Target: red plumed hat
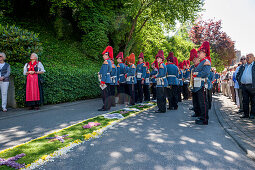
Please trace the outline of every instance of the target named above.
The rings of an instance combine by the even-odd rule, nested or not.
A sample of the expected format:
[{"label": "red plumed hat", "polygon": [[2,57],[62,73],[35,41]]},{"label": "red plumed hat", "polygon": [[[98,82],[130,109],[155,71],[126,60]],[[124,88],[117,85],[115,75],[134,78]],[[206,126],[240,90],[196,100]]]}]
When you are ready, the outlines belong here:
[{"label": "red plumed hat", "polygon": [[185,60],[187,61],[187,65],[190,66],[190,60]]},{"label": "red plumed hat", "polygon": [[155,66],[158,70],[159,68],[158,63],[156,59],[152,64],[155,64]]},{"label": "red plumed hat", "polygon": [[178,68],[178,61],[177,57],[174,57],[174,62],[173,62]]},{"label": "red plumed hat", "polygon": [[190,56],[189,60],[191,61],[195,58],[199,58],[198,57],[196,49],[192,49],[190,52]]},{"label": "red plumed hat", "polygon": [[111,60],[113,57],[113,48],[111,46],[107,46],[105,50],[103,51],[102,55],[105,55],[103,54],[108,53],[108,55],[110,58]]},{"label": "red plumed hat", "polygon": [[198,50],[198,52],[201,51],[205,52],[206,54],[207,59],[209,59],[211,63],[210,52],[210,45],[208,41],[205,41]]},{"label": "red plumed hat", "polygon": [[138,58],[139,60],[139,58],[143,58],[144,60],[144,56],[143,52],[141,52]]},{"label": "red plumed hat", "polygon": [[133,53],[131,53],[128,59],[129,62],[133,64],[135,64],[135,54]]},{"label": "red plumed hat", "polygon": [[181,61],[179,64],[179,68],[182,69],[183,69],[183,63]]},{"label": "red plumed hat", "polygon": [[167,61],[172,60],[173,62],[174,58],[173,60],[174,56],[174,53],[173,52],[169,52],[169,54],[167,58]]},{"label": "red plumed hat", "polygon": [[147,62],[145,64],[149,70],[150,67],[150,64],[151,63]]},{"label": "red plumed hat", "polygon": [[121,58],[119,59],[123,59],[123,52],[119,52],[119,53],[116,57],[116,59]]},{"label": "red plumed hat", "polygon": [[163,50],[159,50],[157,55],[156,56],[156,60],[158,57],[161,58],[164,62],[164,54]]},{"label": "red plumed hat", "polygon": [[182,65],[187,67],[187,61],[185,59],[182,63]]}]

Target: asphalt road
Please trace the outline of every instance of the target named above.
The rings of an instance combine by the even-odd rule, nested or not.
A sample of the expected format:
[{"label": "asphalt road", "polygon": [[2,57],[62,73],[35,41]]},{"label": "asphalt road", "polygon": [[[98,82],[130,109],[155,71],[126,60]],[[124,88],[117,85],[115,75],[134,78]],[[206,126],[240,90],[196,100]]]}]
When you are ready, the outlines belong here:
[{"label": "asphalt road", "polygon": [[[17,145],[38,137],[42,136],[47,133],[54,131],[58,129],[64,128],[73,124],[81,121],[101,114],[106,112],[100,112],[96,110],[102,107],[102,100],[98,99],[94,99],[92,100],[80,101],[78,102],[44,106],[38,111],[31,111],[24,109],[14,110],[10,110],[6,113],[0,112],[0,150],[1,150]],[[124,106],[118,105],[120,106],[112,108],[112,110],[117,110]]]},{"label": "asphalt road", "polygon": [[[144,169],[148,170],[153,169],[157,170],[166,169],[255,169],[255,162],[246,157],[244,153],[231,138],[227,135],[218,122],[213,111],[210,111],[210,120],[208,126],[199,126],[194,124],[194,118],[190,117],[193,113],[188,110],[191,102],[187,101],[179,105],[178,111],[171,111],[161,114],[156,114],[151,111],[144,112],[135,117],[130,118],[116,125],[103,134],[100,138],[89,141],[75,148],[70,152],[61,158],[56,159],[52,162],[49,162],[39,169],[59,170],[102,169],[108,170],[131,169]],[[72,110],[65,108],[58,110],[61,113],[53,115],[59,117],[50,118],[51,114],[47,114],[49,121],[39,127],[48,128],[50,122],[54,121],[59,126],[68,122],[74,121],[73,116],[63,117],[63,111],[66,115]],[[76,109],[82,112],[84,108],[77,104]],[[36,120],[38,124],[42,124],[42,120]],[[86,117],[81,113],[80,119]],[[25,127],[29,128],[29,124]]]}]

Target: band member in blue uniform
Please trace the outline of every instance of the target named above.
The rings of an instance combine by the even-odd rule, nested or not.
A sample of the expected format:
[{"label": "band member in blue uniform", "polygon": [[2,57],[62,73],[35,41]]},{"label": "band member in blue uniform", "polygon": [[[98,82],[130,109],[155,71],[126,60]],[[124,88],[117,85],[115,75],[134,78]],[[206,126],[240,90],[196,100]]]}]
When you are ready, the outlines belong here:
[{"label": "band member in blue uniform", "polygon": [[215,78],[213,85],[213,94],[215,94],[215,92],[219,93],[218,86],[218,84],[220,80],[220,75],[215,71],[217,70],[214,70]]},{"label": "band member in blue uniform", "polygon": [[102,66],[98,75],[99,76],[100,86],[102,90],[103,107],[100,109],[97,110],[99,111],[106,111],[110,110],[111,107],[110,92],[111,74],[110,76],[112,69],[112,63],[110,59],[113,58],[113,50],[111,46],[107,46],[105,50],[104,50],[102,54],[103,56],[104,61]]},{"label": "band member in blue uniform", "polygon": [[117,75],[118,91],[119,100],[118,103],[120,104],[124,104],[125,92],[125,85],[126,81],[125,76],[125,67],[126,67],[124,63],[123,62],[123,52],[119,52],[119,53],[116,57],[118,63],[117,68]]},{"label": "band member in blue uniform", "polygon": [[129,105],[135,105],[135,85],[137,82],[135,74],[136,74],[135,58],[135,54],[133,53],[131,54],[130,55],[130,56],[126,58],[127,62],[129,66],[128,71],[127,69],[126,80],[128,85],[130,97]]},{"label": "band member in blue uniform", "polygon": [[152,96],[153,94],[152,100],[156,100],[156,85],[157,83],[155,77],[158,73],[158,64],[156,59],[151,65],[152,69],[153,69],[150,74],[152,84],[151,88]]},{"label": "band member in blue uniform", "polygon": [[178,96],[178,102],[182,102],[182,97],[181,97],[183,86],[183,65],[181,61],[179,64],[179,73],[178,77],[179,81]]},{"label": "band member in blue uniform", "polygon": [[166,66],[167,70],[167,80],[168,82],[167,93],[169,105],[168,109],[171,110],[177,110],[178,108],[178,77],[179,73],[178,72],[178,68],[174,63],[174,56],[173,52],[170,52],[167,58],[167,62]]},{"label": "band member in blue uniform", "polygon": [[200,61],[199,65],[195,68],[193,75],[194,79],[194,85],[193,92],[195,92],[196,98],[200,112],[200,117],[197,119],[196,119],[195,123],[201,125],[207,125],[208,123],[209,116],[208,115],[208,106],[207,89],[208,87],[207,80],[210,74],[211,64],[210,51],[210,47],[209,42],[205,41],[202,45],[198,50],[198,56],[200,60]]},{"label": "band member in blue uniform", "polygon": [[212,94],[213,82],[215,78],[215,76],[213,71],[211,68],[210,74],[208,78],[208,82],[207,80],[208,84],[207,94],[208,100],[208,108],[210,111],[211,107],[212,99]]},{"label": "band member in blue uniform", "polygon": [[188,67],[188,64],[186,60],[184,60],[183,63],[183,76],[184,80],[183,85],[183,96],[184,100],[188,100],[189,96],[189,90],[188,86],[189,88],[190,75],[190,71]]},{"label": "band member in blue uniform", "polygon": [[[191,116],[194,117],[199,117],[201,113],[200,112],[199,103],[198,105],[198,100],[196,98],[197,96],[195,92],[193,92],[194,84],[193,78],[192,77],[192,82],[190,82],[190,88],[192,92],[191,91],[192,95],[192,101],[193,107],[189,110],[194,110],[195,113]],[[195,69],[198,65],[200,63],[197,53],[196,49],[192,49],[190,52],[190,56],[189,60],[193,62],[193,64],[190,68],[191,75],[193,75]]]},{"label": "band member in blue uniform", "polygon": [[142,103],[143,101],[143,86],[145,78],[146,72],[146,66],[144,62],[144,56],[142,52],[141,52],[138,58],[138,62],[136,70],[137,83],[136,88],[137,86],[137,93],[136,98],[137,96],[137,101],[138,103]]},{"label": "band member in blue uniform", "polygon": [[150,63],[148,62],[145,63],[146,67],[146,73],[144,81],[143,89],[144,95],[144,99],[145,103],[146,101],[150,101],[150,88],[149,90],[150,82],[150,69],[149,71],[150,67]]},{"label": "band member in blue uniform", "polygon": [[117,68],[115,64],[114,63],[114,58],[111,58],[112,66],[112,70],[110,75],[111,75],[110,91],[110,95],[111,105],[112,107],[116,107],[116,103],[115,98],[116,87],[118,83],[117,82]]},{"label": "band member in blue uniform", "polygon": [[166,76],[167,71],[166,67],[164,63],[164,54],[162,50],[159,50],[158,54],[156,56],[157,61],[159,64],[159,71],[157,75],[156,74],[157,87],[156,85],[157,101],[158,111],[155,112],[157,113],[165,113],[166,111],[166,93],[165,95],[166,88],[168,85],[167,79]]}]

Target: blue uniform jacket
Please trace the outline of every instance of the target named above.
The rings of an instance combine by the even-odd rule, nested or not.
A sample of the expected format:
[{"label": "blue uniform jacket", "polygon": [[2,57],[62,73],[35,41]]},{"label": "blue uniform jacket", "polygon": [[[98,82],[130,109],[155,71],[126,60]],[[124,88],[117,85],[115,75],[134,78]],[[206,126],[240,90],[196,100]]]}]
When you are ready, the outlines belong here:
[{"label": "blue uniform jacket", "polygon": [[158,73],[158,69],[156,68],[155,69],[154,68],[150,74],[151,78],[152,77],[151,79],[152,83],[156,83],[156,79],[153,77],[156,76]]},{"label": "blue uniform jacket", "polygon": [[184,69],[183,74],[184,82],[182,83],[187,84],[188,84],[190,80],[190,69]]},{"label": "blue uniform jacket", "polygon": [[111,76],[110,74],[112,70],[112,64],[110,59],[106,60],[105,60],[100,70],[99,74],[100,74],[102,78],[101,81],[107,83],[111,83]]},{"label": "blue uniform jacket", "polygon": [[[146,74],[146,65],[144,63],[140,63],[139,65],[138,63],[136,70],[137,76],[137,80],[141,80],[145,78]],[[139,77],[140,76],[142,77]]]},{"label": "blue uniform jacket", "polygon": [[178,67],[176,65],[172,64],[168,64],[166,65],[167,71],[167,77],[168,85],[178,85]]},{"label": "blue uniform jacket", "polygon": [[117,68],[115,64],[112,64],[112,68],[111,77],[111,81],[110,85],[117,85]]},{"label": "blue uniform jacket", "polygon": [[182,81],[183,77],[183,71],[181,70],[179,70],[178,81],[179,79],[179,86],[183,86],[183,79]]},{"label": "blue uniform jacket", "polygon": [[167,78],[166,77],[167,69],[165,64],[163,63],[159,65],[159,71],[156,77],[157,78],[163,78],[163,83],[161,80],[159,84],[157,83],[156,87],[167,87],[168,85]]},{"label": "blue uniform jacket", "polygon": [[144,83],[144,85],[150,85],[150,71],[148,69],[146,72]]},{"label": "blue uniform jacket", "polygon": [[[208,78],[210,74],[211,65],[205,65],[206,62],[209,62],[210,64],[210,61],[206,59],[206,60],[201,61],[197,67],[195,69],[193,73],[193,76],[196,72],[197,76],[196,77],[204,78]],[[192,91],[192,92],[196,92],[202,88],[203,86],[204,88],[204,80],[203,82],[202,80],[201,85],[200,87],[194,87]]]},{"label": "blue uniform jacket", "polygon": [[125,68],[126,67],[124,63],[119,63],[117,66],[117,81],[119,81],[119,83],[125,83],[126,82],[125,73],[126,75]]},{"label": "blue uniform jacket", "polygon": [[137,82],[137,80],[135,76],[136,70],[136,68],[134,64],[132,64],[128,69],[127,73],[127,77],[126,81],[127,79],[127,84],[136,84]]},{"label": "blue uniform jacket", "polygon": [[208,82],[207,80],[208,84],[208,90],[211,90],[212,88],[212,83],[214,80],[214,74],[211,70],[210,73],[208,77]]}]

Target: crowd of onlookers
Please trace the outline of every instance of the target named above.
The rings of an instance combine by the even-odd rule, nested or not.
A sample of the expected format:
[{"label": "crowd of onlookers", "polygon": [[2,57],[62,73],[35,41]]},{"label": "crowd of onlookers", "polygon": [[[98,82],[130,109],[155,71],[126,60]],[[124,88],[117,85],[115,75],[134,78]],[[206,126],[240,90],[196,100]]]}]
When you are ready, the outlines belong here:
[{"label": "crowd of onlookers", "polygon": [[254,56],[253,54],[249,54],[245,56],[242,56],[239,63],[233,66],[227,67],[225,68],[221,74],[218,74],[219,78],[215,80],[214,85],[214,92],[216,91],[220,91],[224,94],[222,95],[229,97],[236,104],[239,109],[238,113],[242,113],[244,114],[240,117],[243,118],[247,118],[254,119],[255,113],[255,71]]}]

